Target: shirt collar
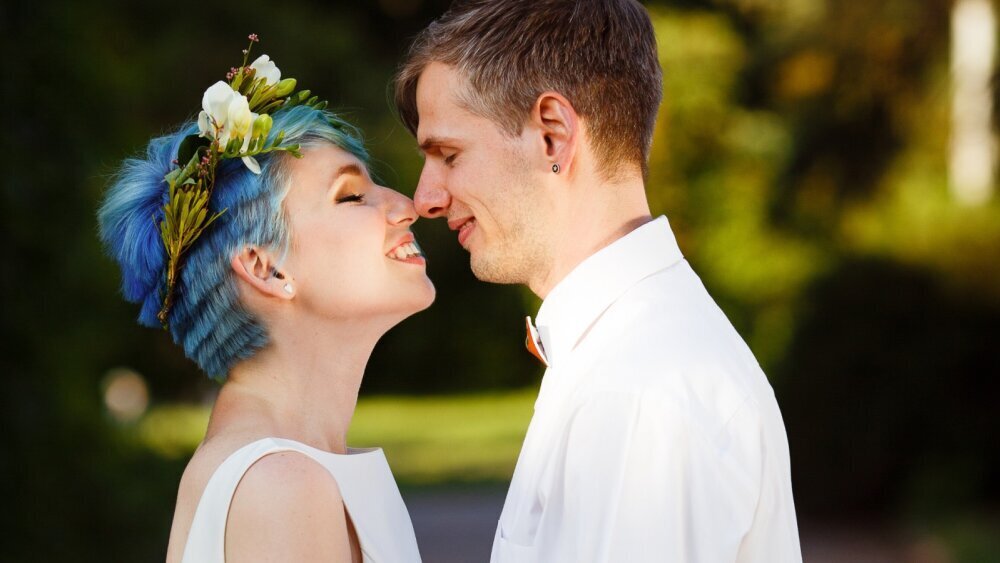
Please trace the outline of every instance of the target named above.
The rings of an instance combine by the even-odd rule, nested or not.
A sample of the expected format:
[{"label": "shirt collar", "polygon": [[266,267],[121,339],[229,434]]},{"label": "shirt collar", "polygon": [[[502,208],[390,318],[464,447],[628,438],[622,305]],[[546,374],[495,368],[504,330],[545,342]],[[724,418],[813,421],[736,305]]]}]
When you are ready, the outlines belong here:
[{"label": "shirt collar", "polygon": [[652,274],[670,266],[683,258],[666,217],[662,216],[641,226],[585,259],[551,290],[541,305],[536,318],[537,329],[550,365],[556,364],[565,358],[586,331],[607,307],[636,283]]}]

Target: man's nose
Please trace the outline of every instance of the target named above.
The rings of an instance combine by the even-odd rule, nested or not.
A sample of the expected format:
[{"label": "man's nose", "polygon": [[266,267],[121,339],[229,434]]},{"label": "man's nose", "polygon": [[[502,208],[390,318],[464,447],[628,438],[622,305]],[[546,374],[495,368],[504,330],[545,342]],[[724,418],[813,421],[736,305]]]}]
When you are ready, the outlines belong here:
[{"label": "man's nose", "polygon": [[444,186],[439,175],[432,173],[425,164],[413,197],[415,208],[420,215],[427,218],[434,218],[446,216],[451,203],[451,195]]}]

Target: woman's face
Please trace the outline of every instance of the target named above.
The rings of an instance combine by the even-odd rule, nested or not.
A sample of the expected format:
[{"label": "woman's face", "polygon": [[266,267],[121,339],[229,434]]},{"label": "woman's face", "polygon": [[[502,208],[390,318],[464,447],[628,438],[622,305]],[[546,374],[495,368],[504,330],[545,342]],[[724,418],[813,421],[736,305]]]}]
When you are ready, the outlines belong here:
[{"label": "woman's face", "polygon": [[378,185],[370,178],[366,166],[353,155],[333,145],[325,144],[303,150],[303,158],[290,158],[287,164],[291,184],[284,203],[291,239],[290,252],[280,268],[290,276],[295,289],[295,298],[308,313],[327,318],[350,318],[388,317],[395,322],[429,306],[435,297],[434,287],[427,276],[424,256],[413,253],[415,240],[409,229],[417,217],[412,200],[394,190]]}]

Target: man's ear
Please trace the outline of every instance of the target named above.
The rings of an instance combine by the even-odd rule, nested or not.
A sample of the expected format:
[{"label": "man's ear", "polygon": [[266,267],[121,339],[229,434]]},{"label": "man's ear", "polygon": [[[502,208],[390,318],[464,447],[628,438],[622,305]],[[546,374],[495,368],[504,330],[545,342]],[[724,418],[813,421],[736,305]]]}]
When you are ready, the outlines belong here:
[{"label": "man's ear", "polygon": [[572,105],[563,95],[553,91],[546,91],[539,95],[532,110],[531,118],[535,125],[540,130],[544,144],[545,155],[548,161],[548,166],[557,165],[559,168],[552,168],[552,172],[568,171],[572,165],[575,158],[580,135],[580,124],[578,115]]},{"label": "man's ear", "polygon": [[246,282],[251,289],[267,297],[273,297],[281,299],[291,299],[295,293],[294,283],[287,274],[275,268],[274,262],[268,252],[256,247],[248,246],[232,257],[231,266],[238,278]]}]

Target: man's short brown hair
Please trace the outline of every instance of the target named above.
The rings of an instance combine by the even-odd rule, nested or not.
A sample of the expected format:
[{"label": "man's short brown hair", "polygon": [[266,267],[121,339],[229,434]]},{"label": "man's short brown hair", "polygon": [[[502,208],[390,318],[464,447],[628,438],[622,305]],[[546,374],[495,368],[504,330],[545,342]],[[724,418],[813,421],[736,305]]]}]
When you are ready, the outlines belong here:
[{"label": "man's short brown hair", "polygon": [[637,164],[645,174],[656,115],[662,94],[662,75],[657,56],[655,35],[646,9],[635,0],[456,0],[449,10],[417,36],[395,79],[395,102],[403,123],[415,136],[419,121],[415,95],[419,77],[428,64],[435,61],[454,67],[468,79],[469,91],[456,93],[459,103],[471,111],[494,122],[510,136],[519,135],[538,96],[549,89],[565,96],[584,121],[602,170],[613,175],[624,163]]}]

